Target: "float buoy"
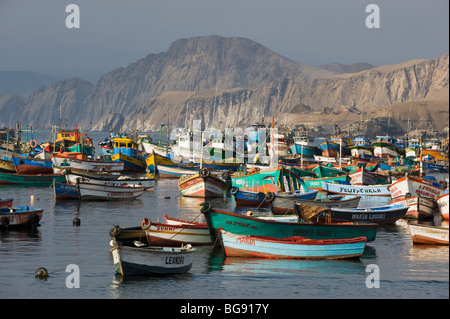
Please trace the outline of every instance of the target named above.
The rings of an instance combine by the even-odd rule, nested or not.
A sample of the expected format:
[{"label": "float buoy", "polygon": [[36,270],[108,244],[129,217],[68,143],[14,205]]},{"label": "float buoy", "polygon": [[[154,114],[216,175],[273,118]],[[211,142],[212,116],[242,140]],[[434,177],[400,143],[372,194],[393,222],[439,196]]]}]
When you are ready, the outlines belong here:
[{"label": "float buoy", "polygon": [[45,279],[49,276],[48,271],[43,267],[38,268],[35,272],[35,277],[41,279]]}]

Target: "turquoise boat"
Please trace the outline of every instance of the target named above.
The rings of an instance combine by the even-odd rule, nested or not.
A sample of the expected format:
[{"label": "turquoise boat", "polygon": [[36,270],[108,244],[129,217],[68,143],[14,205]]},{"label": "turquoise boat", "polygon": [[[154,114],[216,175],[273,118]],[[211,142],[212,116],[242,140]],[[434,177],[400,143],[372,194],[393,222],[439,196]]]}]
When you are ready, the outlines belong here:
[{"label": "turquoise boat", "polygon": [[210,230],[213,244],[219,236],[218,232],[220,227],[225,231],[241,235],[264,236],[278,238],[284,238],[294,236],[298,236],[313,239],[344,239],[360,237],[366,237],[368,242],[375,240],[377,231],[377,225],[373,223],[311,223],[307,222],[289,223],[258,218],[215,209],[212,209],[208,203],[205,203],[201,210],[204,215]]},{"label": "turquoise boat", "polygon": [[58,182],[63,182],[67,179],[64,174],[40,174],[36,175],[22,174],[0,173],[0,185],[34,185],[38,186],[39,185],[45,186],[52,185],[53,181]]},{"label": "turquoise boat", "polygon": [[221,240],[226,257],[244,257],[267,258],[300,259],[329,259],[358,258],[363,254],[367,238],[363,237],[350,239],[330,240],[318,240],[306,239],[302,237],[291,237],[280,239],[269,237],[257,236],[239,235],[224,231],[220,229]]},{"label": "turquoise boat", "polygon": [[303,181],[305,185],[306,185],[308,189],[315,189],[322,190],[322,182],[328,182],[332,183],[334,182],[341,183],[339,182],[346,183],[350,181],[350,179],[347,174],[343,175],[331,177],[313,178],[304,178]]},{"label": "turquoise boat", "polygon": [[240,189],[266,193],[271,192],[277,193],[278,192],[294,192],[300,190],[308,191],[303,184],[303,179],[291,171],[283,167],[277,167],[275,168],[270,168],[262,170],[255,170],[249,173],[245,173],[239,172],[231,176],[232,186]]}]

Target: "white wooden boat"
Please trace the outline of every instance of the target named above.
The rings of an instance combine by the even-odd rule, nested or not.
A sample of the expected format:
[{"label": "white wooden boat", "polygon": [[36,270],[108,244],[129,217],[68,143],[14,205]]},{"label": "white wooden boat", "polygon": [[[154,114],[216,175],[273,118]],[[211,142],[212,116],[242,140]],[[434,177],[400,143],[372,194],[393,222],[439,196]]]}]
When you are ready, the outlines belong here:
[{"label": "white wooden boat", "polygon": [[120,175],[106,174],[85,174],[73,172],[68,173],[66,172],[65,174],[67,182],[70,184],[76,185],[78,180],[94,184],[112,186],[119,186],[132,184],[141,185],[147,189],[151,189],[155,186],[156,182],[155,177],[133,177]]},{"label": "white wooden boat", "polygon": [[202,245],[211,245],[211,239],[208,227],[206,223],[202,225],[198,224],[189,224],[173,225],[154,222],[150,222],[148,219],[144,219],[143,225],[148,225],[143,227],[145,228],[148,244],[154,246],[162,246],[169,247],[180,246],[181,244]]},{"label": "white wooden boat", "polygon": [[360,185],[361,186],[356,185],[336,184],[332,183],[322,182],[321,185],[323,190],[329,193],[340,194],[356,195],[361,196],[390,196],[391,194],[388,188],[389,185],[368,185],[370,186]]},{"label": "white wooden boat", "polygon": [[440,196],[444,194],[445,190],[440,184],[430,180],[405,175],[405,176],[393,182],[388,188],[392,199],[401,198],[405,198],[409,196],[414,196],[418,194],[423,197],[432,198],[430,199],[436,200]]},{"label": "white wooden boat", "polygon": [[142,195],[145,190],[145,187],[138,185],[133,184],[118,186],[101,185],[87,182],[79,181],[78,183],[80,199],[85,200],[120,200],[133,199]]},{"label": "white wooden boat", "polygon": [[163,275],[185,273],[189,271],[192,266],[195,249],[188,245],[184,247],[159,247],[151,246],[135,247],[123,245],[112,240],[110,244],[114,267],[117,273],[125,277],[130,276]]},{"label": "white wooden boat", "polygon": [[434,216],[435,208],[436,208],[435,201],[429,198],[424,197],[420,196],[405,197],[407,198],[399,197],[390,201],[393,203],[401,205],[408,206],[409,208],[404,218],[411,218],[415,219],[422,218],[429,218]]},{"label": "white wooden boat", "polygon": [[306,239],[302,237],[290,237],[281,239],[270,237],[243,235],[234,234],[223,230],[219,228],[222,243],[224,250],[226,256],[233,257],[279,258],[294,259],[330,259],[357,258],[363,254],[367,238],[363,237],[348,239],[328,240]]},{"label": "white wooden boat", "polygon": [[108,172],[122,172],[124,169],[124,162],[101,161],[97,160],[92,160],[88,159],[86,155],[82,155],[81,153],[63,153],[54,155],[51,159],[53,166],[53,173],[60,173],[65,170],[69,169],[73,172],[89,173]]},{"label": "white wooden boat", "polygon": [[449,193],[447,190],[447,192],[437,198],[436,201],[439,211],[441,214],[443,219],[448,220],[449,220]]},{"label": "white wooden boat", "polygon": [[179,188],[183,195],[187,197],[199,197],[203,198],[214,197],[218,197],[223,196],[228,187],[227,182],[205,168],[202,168],[199,173],[192,175],[183,175],[180,179],[178,183]]},{"label": "white wooden boat", "polygon": [[409,230],[414,244],[430,244],[449,245],[449,227],[441,227],[428,225],[418,224],[409,224]]}]

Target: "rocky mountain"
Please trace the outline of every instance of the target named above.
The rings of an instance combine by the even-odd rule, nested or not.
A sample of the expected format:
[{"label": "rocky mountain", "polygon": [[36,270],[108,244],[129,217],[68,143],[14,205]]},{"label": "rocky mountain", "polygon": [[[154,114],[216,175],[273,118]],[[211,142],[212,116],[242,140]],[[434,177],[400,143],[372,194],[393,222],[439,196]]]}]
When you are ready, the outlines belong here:
[{"label": "rocky mountain", "polygon": [[294,126],[299,125],[308,117],[312,120],[317,115],[316,122],[328,117],[328,124],[332,127],[334,118],[341,114],[344,120],[370,113],[370,109],[411,101],[446,101],[448,107],[448,54],[432,60],[415,60],[396,65],[374,67],[363,62],[348,66],[335,63],[323,66],[311,66],[287,59],[251,40],[240,38],[225,38],[213,35],[179,40],[172,43],[166,52],[151,54],[124,68],[118,68],[102,76],[96,85],[77,78],[58,81],[36,90],[26,99],[0,95],[0,114],[5,114],[6,109],[13,111],[11,120],[43,127],[67,121],[69,125],[79,124],[86,128],[105,131],[122,129],[147,131],[159,129],[161,123],[182,127],[191,126],[194,119],[203,120],[206,126],[213,126],[220,129],[227,127],[241,127],[258,121],[276,119]]}]

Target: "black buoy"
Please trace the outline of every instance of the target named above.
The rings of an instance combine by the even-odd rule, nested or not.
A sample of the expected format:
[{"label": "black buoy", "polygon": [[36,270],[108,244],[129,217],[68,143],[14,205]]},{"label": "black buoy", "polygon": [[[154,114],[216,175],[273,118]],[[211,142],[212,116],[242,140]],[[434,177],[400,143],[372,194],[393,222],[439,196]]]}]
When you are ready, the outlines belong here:
[{"label": "black buoy", "polygon": [[73,222],[73,226],[80,226],[80,219],[78,218],[74,218]]},{"label": "black buoy", "polygon": [[35,277],[41,279],[46,279],[48,276],[48,271],[43,267],[38,268],[35,272]]}]

